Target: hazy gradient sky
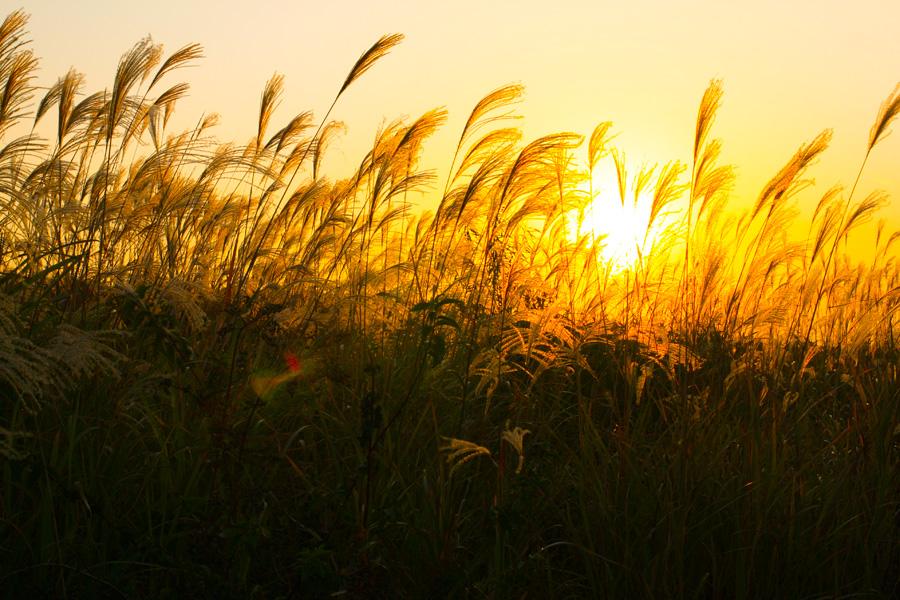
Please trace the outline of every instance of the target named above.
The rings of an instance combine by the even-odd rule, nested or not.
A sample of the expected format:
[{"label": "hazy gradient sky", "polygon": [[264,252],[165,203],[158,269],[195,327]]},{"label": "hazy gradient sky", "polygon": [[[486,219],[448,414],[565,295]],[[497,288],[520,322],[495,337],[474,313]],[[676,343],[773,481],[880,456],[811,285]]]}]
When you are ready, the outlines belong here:
[{"label": "hazy gradient sky", "polygon": [[[526,85],[526,98],[519,108],[526,137],[570,129],[588,136],[596,123],[610,119],[634,172],[640,163],[689,158],[698,101],[711,77],[724,80],[725,96],[713,134],[724,141],[723,159],[738,167],[737,198],[752,198],[796,149],[826,127],[835,130],[832,146],[812,171],[819,194],[835,183],[851,184],[864,152],[870,127],[880,106],[900,78],[900,0],[820,1],[758,0],[753,2],[633,0],[629,2],[581,1],[341,1],[319,2],[260,0],[121,2],[86,0],[75,2],[35,0],[23,7],[32,16],[29,27],[42,67],[39,83],[47,86],[72,65],[87,75],[87,91],[110,86],[119,56],[148,33],[170,52],[192,41],[203,44],[206,57],[195,68],[180,71],[168,81],[185,80],[192,84],[191,97],[179,104],[176,123],[188,127],[204,112],[218,112],[223,116],[216,135],[220,140],[245,142],[253,134],[261,89],[273,72],[285,74],[285,98],[271,125],[273,131],[297,113],[310,109],[322,115],[357,57],[384,33],[404,33],[407,40],[348,90],[332,116],[346,122],[350,131],[329,153],[332,168],[360,159],[381,122],[442,106],[451,111],[448,123],[426,147],[426,165],[444,167],[470,109],[481,96],[502,84],[517,82]],[[875,149],[862,183],[862,193],[877,188],[889,191],[894,201],[884,214],[900,227],[900,132]],[[805,194],[801,205],[813,205],[819,195]]]}]

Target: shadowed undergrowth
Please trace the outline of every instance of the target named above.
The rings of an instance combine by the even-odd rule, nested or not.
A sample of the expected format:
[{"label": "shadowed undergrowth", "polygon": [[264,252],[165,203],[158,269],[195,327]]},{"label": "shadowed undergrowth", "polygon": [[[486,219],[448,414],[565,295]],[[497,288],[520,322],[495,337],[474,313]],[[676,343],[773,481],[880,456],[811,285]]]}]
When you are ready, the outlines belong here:
[{"label": "shadowed undergrowth", "polygon": [[[808,186],[808,169],[830,142],[827,130],[800,147],[751,203],[734,207],[731,168],[718,162],[721,144],[711,133],[723,88],[714,80],[701,99],[690,165],[674,162],[630,175],[605,122],[586,139],[569,132],[523,141],[511,114],[521,87],[500,87],[478,103],[465,124],[448,174],[419,168],[424,142],[446,119],[442,109],[385,125],[351,177],[333,181],[320,169],[323,155],[342,129],[328,115],[344,93],[403,38],[386,35],[359,57],[322,120],[303,112],[278,129],[271,121],[284,81],[274,76],[262,92],[257,134],[245,144],[218,144],[209,136],[216,118],[204,115],[190,131],[169,132],[169,118],[189,87],[171,80],[203,51],[193,44],[168,55],[147,39],[123,54],[111,89],[86,94],[81,75],[71,70],[48,89],[38,88],[24,14],[16,11],[0,27],[0,582],[9,597],[510,597],[892,597],[900,593],[900,406],[896,312],[900,299],[895,233],[879,222],[871,261],[854,260],[851,239],[888,202],[883,194],[852,188],[826,190],[799,239],[795,197]],[[620,183],[614,203],[647,203],[648,220],[626,265],[609,256],[584,215],[596,210],[595,169],[611,163]],[[900,111],[896,90],[877,113],[860,173]],[[422,191],[436,199],[428,212],[411,202]]]}]

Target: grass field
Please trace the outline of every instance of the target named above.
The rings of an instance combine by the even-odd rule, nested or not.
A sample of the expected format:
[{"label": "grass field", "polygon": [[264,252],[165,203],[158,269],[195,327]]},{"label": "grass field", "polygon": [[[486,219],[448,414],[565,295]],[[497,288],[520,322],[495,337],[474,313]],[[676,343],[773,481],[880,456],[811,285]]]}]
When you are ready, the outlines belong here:
[{"label": "grass field", "polygon": [[[824,191],[813,215],[798,214],[795,197],[808,186],[808,168],[829,144],[827,131],[801,146],[750,204],[733,202],[731,167],[721,164],[713,126],[723,87],[714,80],[700,99],[692,160],[629,173],[606,122],[585,139],[571,132],[524,140],[511,114],[522,89],[500,87],[473,107],[448,173],[430,173],[418,166],[427,138],[446,118],[441,110],[385,126],[352,177],[333,181],[319,166],[340,127],[304,112],[283,125],[270,122],[283,82],[275,76],[263,90],[256,137],[243,145],[212,142],[213,116],[186,132],[166,129],[175,105],[188,91],[177,70],[201,57],[199,45],[168,54],[146,39],[122,56],[112,89],[88,93],[74,70],[49,89],[37,89],[24,13],[14,12],[0,26],[0,595],[5,597],[416,598],[744,598],[897,597],[900,593],[900,386],[898,223],[879,219],[888,199],[857,187]],[[645,207],[642,229],[616,254],[593,227],[606,214],[601,202]],[[334,98],[336,102],[394,47],[402,37],[386,35],[360,57]],[[900,111],[900,91],[893,92],[875,115],[860,173]],[[595,201],[595,172],[602,165],[613,165],[619,188]],[[854,257],[853,237],[865,223],[872,259]],[[424,190],[435,200],[427,212],[413,202]]]}]

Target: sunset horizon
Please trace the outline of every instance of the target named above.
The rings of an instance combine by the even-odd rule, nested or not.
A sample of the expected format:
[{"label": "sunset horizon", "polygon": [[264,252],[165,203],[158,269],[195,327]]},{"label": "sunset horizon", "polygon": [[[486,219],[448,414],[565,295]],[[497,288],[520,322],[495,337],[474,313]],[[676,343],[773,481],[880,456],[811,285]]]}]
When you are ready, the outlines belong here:
[{"label": "sunset horizon", "polygon": [[[648,1],[630,8],[571,3],[566,14],[546,14],[539,3],[520,3],[512,13],[492,5],[484,19],[473,22],[459,21],[464,10],[445,15],[446,21],[430,21],[431,5],[413,10],[401,3],[376,11],[348,2],[302,18],[277,2],[272,4],[273,13],[289,11],[275,28],[290,32],[289,22],[301,24],[298,34],[262,36],[239,53],[224,42],[248,33],[264,13],[246,14],[247,21],[205,19],[201,2],[184,9],[195,18],[168,20],[164,2],[158,11],[130,20],[129,9],[98,1],[60,17],[53,3],[31,7],[29,26],[41,64],[39,84],[47,87],[71,68],[85,74],[85,90],[99,90],[111,85],[118,57],[147,35],[170,52],[193,42],[203,47],[203,57],[175,77],[192,87],[175,109],[169,133],[192,128],[203,115],[217,113],[221,121],[210,133],[223,143],[243,143],[253,137],[261,92],[274,73],[284,77],[284,94],[273,116],[273,123],[285,122],[302,111],[312,111],[315,120],[324,116],[344,74],[359,54],[381,36],[398,32],[405,38],[388,59],[340,100],[329,117],[346,125],[323,160],[328,175],[339,178],[349,175],[369,149],[378,129],[401,117],[412,120],[432,109],[446,108],[449,118],[425,145],[424,165],[446,180],[449,160],[464,120],[477,101],[492,90],[509,84],[523,85],[524,95],[515,108],[525,140],[568,130],[586,139],[598,123],[611,121],[617,149],[625,155],[630,171],[675,160],[689,162],[697,105],[710,80],[722,81],[724,95],[712,135],[722,140],[722,162],[736,169],[731,199],[743,208],[755,201],[762,188],[799,148],[825,129],[833,131],[832,143],[809,172],[816,184],[797,198],[802,215],[811,215],[821,195],[837,184],[850,187],[865,153],[866,138],[880,107],[899,82],[900,44],[880,31],[900,9],[878,1],[857,6],[811,3],[830,11],[801,28],[804,2],[785,7],[781,21],[771,22],[763,9],[753,13],[696,1],[679,9]],[[885,191],[891,201],[882,216],[900,228],[900,183],[894,174],[900,143],[889,138],[868,162],[859,191]],[[114,36],[72,44],[65,39],[82,29],[77,24],[105,13],[107,19],[123,19]],[[505,13],[519,24],[502,30],[493,50],[489,35],[473,34],[466,48],[450,52],[437,45],[467,29],[490,31]],[[348,31],[333,39],[326,34],[328,23],[340,23],[341,10],[365,10],[370,19],[351,20]],[[750,23],[758,20],[772,28],[772,35],[759,39]],[[526,33],[546,29],[548,43],[530,44]],[[561,24],[586,34],[554,37],[553,28]],[[681,32],[663,18],[677,14]],[[434,208],[436,188],[422,208]],[[78,52],[55,52],[54,47],[64,44]],[[585,31],[592,23],[600,30],[592,36]],[[606,22],[618,23],[620,28],[604,28]],[[738,28],[738,17],[751,21]],[[486,61],[469,58],[482,53]]]}]

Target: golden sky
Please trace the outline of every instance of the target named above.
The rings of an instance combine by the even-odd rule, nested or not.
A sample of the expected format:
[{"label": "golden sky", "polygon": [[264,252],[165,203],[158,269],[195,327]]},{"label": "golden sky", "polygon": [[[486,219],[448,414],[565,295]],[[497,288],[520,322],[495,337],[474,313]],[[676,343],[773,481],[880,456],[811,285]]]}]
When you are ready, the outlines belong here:
[{"label": "golden sky", "polygon": [[[450,112],[448,123],[427,146],[426,166],[445,167],[468,111],[486,93],[505,83],[524,83],[527,95],[518,109],[527,138],[568,129],[588,136],[596,123],[610,119],[633,172],[642,164],[689,158],[697,106],[710,78],[722,78],[726,94],[712,135],[724,139],[723,159],[737,167],[736,198],[752,198],[798,147],[826,127],[835,130],[831,147],[811,172],[817,181],[816,192],[800,197],[803,207],[814,204],[819,194],[838,182],[851,186],[878,108],[900,79],[900,0],[818,1],[636,0],[626,2],[546,0],[414,1],[175,1],[135,2],[34,0],[24,7],[31,16],[29,27],[42,67],[39,84],[49,85],[72,65],[87,75],[88,91],[110,86],[119,56],[148,33],[170,52],[192,41],[203,44],[206,57],[195,68],[180,71],[169,81],[184,80],[192,84],[191,97],[179,103],[177,124],[188,127],[204,112],[218,112],[222,117],[216,136],[223,141],[247,141],[254,130],[259,97],[266,80],[275,72],[285,74],[285,96],[272,128],[307,109],[322,115],[357,57],[384,33],[404,33],[406,40],[347,91],[332,116],[349,125],[343,141],[332,145],[327,166],[339,171],[362,156],[381,122],[443,106]],[[890,192],[893,203],[881,214],[900,226],[900,132],[876,147],[862,181],[859,198],[876,187]]]}]

